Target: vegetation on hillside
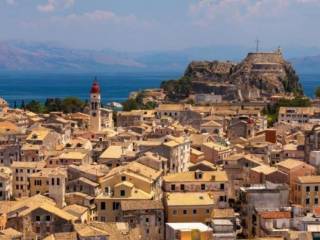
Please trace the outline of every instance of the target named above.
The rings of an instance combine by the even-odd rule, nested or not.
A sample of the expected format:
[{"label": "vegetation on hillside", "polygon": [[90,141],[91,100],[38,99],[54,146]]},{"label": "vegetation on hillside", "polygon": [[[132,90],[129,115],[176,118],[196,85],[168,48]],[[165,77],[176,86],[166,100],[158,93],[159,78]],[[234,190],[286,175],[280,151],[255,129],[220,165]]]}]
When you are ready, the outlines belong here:
[{"label": "vegetation on hillside", "polygon": [[192,90],[192,82],[190,77],[184,76],[177,80],[170,80],[164,81],[162,82],[160,87],[164,90],[168,98],[169,99],[175,101],[187,98],[190,94]]},{"label": "vegetation on hillside", "polygon": [[315,96],[318,98],[320,98],[320,86],[318,86],[315,91]]},{"label": "vegetation on hillside", "polygon": [[156,107],[156,103],[152,101],[149,101],[145,103],[144,102],[143,100],[145,97],[144,91],[140,92],[134,97],[129,99],[122,103],[124,112],[125,111],[129,111],[133,110],[144,109],[148,110],[153,109]]},{"label": "vegetation on hillside", "polygon": [[285,68],[287,76],[287,78],[283,80],[282,81],[284,88],[286,92],[294,93],[297,96],[302,96],[303,94],[303,89],[301,83],[299,82],[299,78],[294,69],[290,67],[286,66]]},{"label": "vegetation on hillside", "polygon": [[295,98],[291,100],[285,99],[280,99],[277,103],[273,104],[269,104],[264,108],[263,113],[264,114],[268,116],[268,124],[271,125],[277,121],[278,119],[278,115],[280,107],[307,107],[311,106],[311,103],[309,99],[304,97],[295,97]]}]

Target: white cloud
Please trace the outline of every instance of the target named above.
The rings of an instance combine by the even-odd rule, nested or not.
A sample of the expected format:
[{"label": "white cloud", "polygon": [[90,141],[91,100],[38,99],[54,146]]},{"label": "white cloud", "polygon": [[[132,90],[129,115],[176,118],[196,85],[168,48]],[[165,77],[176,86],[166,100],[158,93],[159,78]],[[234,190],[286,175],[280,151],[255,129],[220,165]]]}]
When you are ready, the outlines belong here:
[{"label": "white cloud", "polygon": [[206,26],[210,25],[216,21],[220,21],[239,22],[249,20],[255,18],[268,18],[272,20],[275,17],[281,17],[282,13],[288,10],[291,6],[295,6],[295,9],[299,9],[299,5],[320,6],[320,0],[199,0],[198,2],[189,6],[189,14],[195,19],[194,24],[201,26]]},{"label": "white cloud", "polygon": [[151,22],[141,21],[134,15],[120,15],[108,10],[94,10],[96,11],[81,13],[83,14],[70,14],[66,16],[64,16],[54,17],[54,21],[65,22],[69,22],[99,23],[109,23],[120,24],[133,25],[135,24],[145,26],[149,26],[152,24]]},{"label": "white cloud", "polygon": [[44,4],[41,4],[37,6],[38,11],[43,12],[52,12],[58,9],[62,8],[68,8],[74,5],[75,1],[76,0],[46,0],[48,1]]}]

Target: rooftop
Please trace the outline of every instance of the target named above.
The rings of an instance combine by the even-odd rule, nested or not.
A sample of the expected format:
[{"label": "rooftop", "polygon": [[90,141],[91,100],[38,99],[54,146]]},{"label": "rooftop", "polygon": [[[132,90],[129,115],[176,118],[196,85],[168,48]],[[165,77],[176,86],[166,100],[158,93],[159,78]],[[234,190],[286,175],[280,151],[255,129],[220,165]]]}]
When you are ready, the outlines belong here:
[{"label": "rooftop", "polygon": [[298,182],[303,183],[305,183],[310,184],[315,183],[319,184],[320,182],[320,176],[318,175],[316,176],[304,176],[298,177]]},{"label": "rooftop", "polygon": [[99,158],[104,159],[116,159],[121,158],[121,157],[123,154],[122,146],[112,145],[110,146],[101,154]]},{"label": "rooftop", "polygon": [[166,197],[165,200],[167,205],[170,206],[199,206],[203,205],[207,206],[209,205],[213,206],[215,202],[214,201],[214,196],[211,194],[207,192],[186,192],[182,193],[178,192],[180,193],[166,193]]},{"label": "rooftop", "polygon": [[163,209],[163,206],[162,201],[158,200],[145,200],[133,201],[129,201],[123,200],[125,201],[121,201],[121,209],[124,211],[138,210],[142,210]]},{"label": "rooftop", "polygon": [[206,182],[208,181],[213,182],[226,182],[228,181],[228,177],[225,171],[204,171],[200,173],[202,173],[202,177],[197,179],[196,176],[195,171],[189,171],[191,172],[187,172],[175,173],[164,176],[163,179],[166,182],[193,182],[191,181]]}]

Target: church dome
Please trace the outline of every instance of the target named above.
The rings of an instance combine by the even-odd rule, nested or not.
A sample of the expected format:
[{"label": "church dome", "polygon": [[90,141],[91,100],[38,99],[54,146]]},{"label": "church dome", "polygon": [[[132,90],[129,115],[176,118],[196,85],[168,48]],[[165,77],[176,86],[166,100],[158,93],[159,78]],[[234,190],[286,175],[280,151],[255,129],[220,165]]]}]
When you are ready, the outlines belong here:
[{"label": "church dome", "polygon": [[94,81],[91,88],[91,93],[100,93],[100,87],[97,81]]}]

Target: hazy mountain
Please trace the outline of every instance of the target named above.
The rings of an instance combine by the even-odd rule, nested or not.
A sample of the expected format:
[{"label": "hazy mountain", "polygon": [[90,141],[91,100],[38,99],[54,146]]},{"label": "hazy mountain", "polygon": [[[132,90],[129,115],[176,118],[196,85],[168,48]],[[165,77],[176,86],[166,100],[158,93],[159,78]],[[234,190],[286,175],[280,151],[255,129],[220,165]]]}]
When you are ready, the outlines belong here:
[{"label": "hazy mountain", "polygon": [[[253,48],[238,46],[217,46],[197,47],[173,51],[130,52],[121,52],[107,49],[99,51],[97,50],[73,49],[57,43],[44,42],[46,43],[19,41],[4,41],[0,43],[0,71],[22,71],[75,72],[91,72],[96,71],[100,72],[111,71],[179,71],[183,72],[188,64],[194,60],[228,60],[239,61],[245,57],[247,53],[254,50]],[[286,58],[290,58],[299,72],[320,72],[320,57],[302,57],[320,53],[320,50],[316,48],[305,48],[293,47],[284,49]]]},{"label": "hazy mountain", "polygon": [[140,68],[144,66],[132,59],[123,57],[119,57],[115,54],[108,54],[101,51],[71,49],[58,44],[48,43],[34,43],[15,41],[10,42],[0,42],[0,70],[7,70],[11,71],[18,70],[25,71],[23,70],[38,71],[97,71],[114,69],[112,70],[131,68]]}]

